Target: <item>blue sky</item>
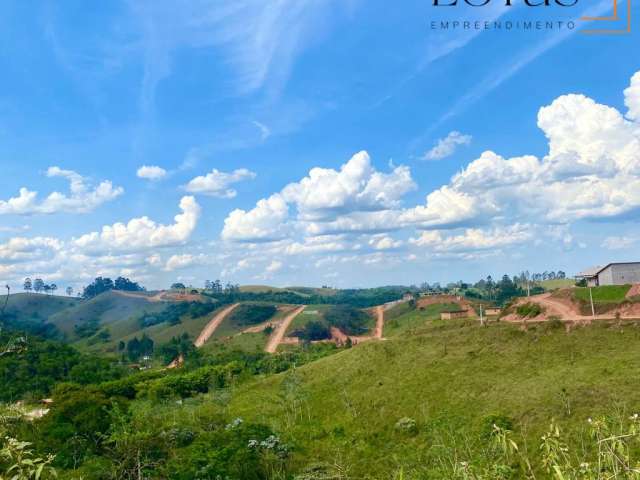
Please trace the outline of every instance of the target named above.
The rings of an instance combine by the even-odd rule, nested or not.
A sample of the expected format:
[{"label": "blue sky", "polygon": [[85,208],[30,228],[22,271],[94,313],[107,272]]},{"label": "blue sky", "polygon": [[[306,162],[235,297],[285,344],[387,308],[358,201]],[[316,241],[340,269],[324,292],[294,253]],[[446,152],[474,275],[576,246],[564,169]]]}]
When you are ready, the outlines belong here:
[{"label": "blue sky", "polygon": [[[575,7],[530,8],[514,1],[512,8],[493,2],[484,7],[437,8],[424,1],[390,2],[349,0],[203,1],[188,2],[105,2],[87,11],[86,2],[4,2],[0,28],[0,280],[17,286],[23,276],[37,276],[77,288],[96,275],[128,275],[155,289],[178,279],[195,285],[217,278],[245,284],[362,286],[476,279],[484,275],[561,269],[573,274],[587,266],[618,260],[637,260],[640,165],[640,84],[636,24],[631,35],[583,35],[580,28],[536,31],[442,31],[429,28],[434,20],[573,20],[586,12],[607,15],[610,3],[580,0]],[[640,18],[640,7],[633,5],[632,18]]]}]

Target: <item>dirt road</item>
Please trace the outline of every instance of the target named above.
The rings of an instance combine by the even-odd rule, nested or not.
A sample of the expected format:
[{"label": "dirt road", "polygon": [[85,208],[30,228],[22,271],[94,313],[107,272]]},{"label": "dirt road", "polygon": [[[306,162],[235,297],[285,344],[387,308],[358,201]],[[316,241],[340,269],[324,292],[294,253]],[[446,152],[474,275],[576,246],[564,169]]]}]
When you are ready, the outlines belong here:
[{"label": "dirt road", "polygon": [[112,291],[122,296],[139,299],[143,299],[152,302],[167,302],[165,301],[184,302],[189,301],[191,302],[202,301],[202,297],[198,294],[181,293],[168,291],[160,291],[152,295],[140,292],[114,290]]},{"label": "dirt road", "polygon": [[[552,293],[545,293],[521,299],[518,303],[524,303],[531,302],[539,304],[545,308],[545,312],[541,315],[526,321],[531,323],[547,321],[550,317],[555,316],[565,322],[589,322],[593,320],[612,320],[616,319],[616,312],[610,312],[605,314],[591,315],[581,315],[577,306],[566,299],[552,297]],[[638,319],[638,313],[634,307],[628,308],[619,311],[621,319]],[[506,318],[507,321],[514,321],[520,323],[523,319]]]},{"label": "dirt road", "polygon": [[279,345],[282,341],[285,335],[287,330],[294,318],[302,312],[305,308],[305,306],[300,306],[287,315],[284,319],[278,326],[275,331],[270,338],[268,343],[265,349],[266,352],[271,353],[275,353]]},{"label": "dirt road", "polygon": [[204,328],[201,332],[196,340],[195,339],[194,345],[198,348],[202,347],[206,343],[229,313],[230,313],[240,304],[236,303],[229,306],[218,312]]},{"label": "dirt road", "polygon": [[129,291],[113,290],[113,292],[121,296],[138,299],[146,300],[150,302],[164,302],[163,296],[163,292],[158,293],[154,295],[150,295],[142,293],[131,292]]},{"label": "dirt road", "polygon": [[546,293],[534,297],[530,297],[530,299],[545,307],[547,311],[545,312],[547,317],[554,315],[566,320],[588,320],[592,318],[591,316],[584,316],[578,313],[572,306],[551,297],[551,293]]},{"label": "dirt road", "polygon": [[384,320],[384,306],[379,306],[375,309],[377,318],[376,324],[373,336],[381,340],[383,336]]}]

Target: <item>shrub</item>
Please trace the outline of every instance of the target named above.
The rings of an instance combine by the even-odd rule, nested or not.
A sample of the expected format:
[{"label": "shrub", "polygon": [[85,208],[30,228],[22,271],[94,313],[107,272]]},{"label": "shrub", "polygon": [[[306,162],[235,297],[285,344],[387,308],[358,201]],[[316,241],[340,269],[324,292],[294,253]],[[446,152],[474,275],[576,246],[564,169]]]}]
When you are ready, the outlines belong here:
[{"label": "shrub", "polygon": [[336,305],[327,310],[324,315],[325,319],[331,326],[335,326],[348,335],[360,335],[366,333],[368,329],[367,326],[369,316],[363,311],[348,305]]},{"label": "shrub", "polygon": [[516,312],[521,318],[531,318],[536,317],[543,313],[543,308],[538,303],[529,302],[518,306],[517,305]]},{"label": "shrub", "polygon": [[242,326],[259,324],[268,320],[277,313],[277,308],[273,305],[247,304],[241,304],[232,312],[229,318],[229,321]]},{"label": "shrub", "polygon": [[309,322],[303,327],[294,331],[292,335],[300,338],[306,341],[314,341],[326,339],[331,338],[331,334],[330,329],[325,323],[320,321],[315,320]]}]

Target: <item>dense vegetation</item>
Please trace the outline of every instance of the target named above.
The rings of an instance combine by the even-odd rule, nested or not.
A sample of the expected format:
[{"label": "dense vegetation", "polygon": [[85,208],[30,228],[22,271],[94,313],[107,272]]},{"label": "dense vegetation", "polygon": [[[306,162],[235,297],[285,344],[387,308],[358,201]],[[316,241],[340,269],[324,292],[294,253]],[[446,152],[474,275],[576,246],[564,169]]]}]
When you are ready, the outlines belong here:
[{"label": "dense vegetation", "polygon": [[238,325],[243,326],[256,325],[264,322],[270,319],[277,313],[277,309],[274,305],[266,304],[242,304],[236,307],[229,317],[229,321]]},{"label": "dense vegetation", "polygon": [[371,318],[367,313],[362,310],[349,305],[332,305],[321,313],[318,318],[309,321],[292,331],[291,335],[299,338],[306,342],[322,340],[331,338],[331,327],[336,327],[345,334],[351,336],[363,335],[368,331]]},{"label": "dense vegetation", "polygon": [[368,328],[367,324],[371,318],[368,314],[361,310],[348,305],[337,305],[330,308],[324,313],[324,317],[328,324],[338,328],[347,335],[361,335],[367,332]]},{"label": "dense vegetation", "polygon": [[93,298],[100,294],[111,290],[122,291],[144,291],[145,288],[127,278],[119,277],[114,281],[109,278],[97,277],[93,282],[85,287],[81,296],[86,299]]},{"label": "dense vegetation", "polygon": [[[219,478],[268,479],[288,468],[289,448],[270,428],[257,422],[246,422],[218,411],[218,403],[208,412],[202,412],[188,420],[170,417],[182,408],[174,402],[210,392],[217,392],[222,403],[229,388],[242,384],[257,375],[271,375],[317,359],[335,351],[333,346],[319,346],[309,350],[272,355],[262,353],[248,354],[237,351],[225,351],[213,356],[201,356],[192,367],[181,370],[152,370],[119,377],[105,374],[112,370],[108,362],[102,362],[97,370],[89,365],[79,368],[77,361],[81,356],[68,346],[47,342],[48,357],[41,354],[42,344],[32,341],[24,350],[7,356],[10,365],[29,364],[37,370],[55,366],[76,364],[68,374],[50,378],[57,384],[52,393],[53,401],[50,412],[40,420],[33,422],[19,421],[19,417],[6,417],[0,411],[0,441],[6,436],[32,442],[37,451],[54,455],[51,465],[57,468],[62,478]],[[26,385],[21,394],[33,396],[42,393],[39,385]]]},{"label": "dense vegetation", "polygon": [[[83,354],[69,346],[53,340],[45,340],[32,335],[22,341],[17,352],[0,355],[0,401],[15,401],[26,396],[37,399],[47,396],[51,393],[51,389],[60,381],[70,381],[80,384],[87,384],[119,378],[125,373],[124,369],[114,365],[111,361]],[[17,333],[5,329],[0,335],[0,344],[4,347],[16,341]]]},{"label": "dense vegetation", "polygon": [[300,293],[289,290],[283,291],[277,290],[262,292],[243,292],[236,288],[226,293],[215,293],[208,290],[202,293],[223,302],[227,303],[244,302],[268,302],[288,304],[299,304],[310,305],[314,304],[347,305],[360,308],[365,308],[374,306],[399,299],[406,290],[406,287],[382,287],[369,289],[352,289],[338,290],[330,295],[321,295],[311,290],[310,293]]},{"label": "dense vegetation", "polygon": [[300,328],[294,330],[291,334],[292,336],[297,337],[307,342],[323,340],[331,338],[331,333],[329,325],[325,321],[317,320],[313,320],[308,322]]},{"label": "dense vegetation", "polygon": [[176,325],[180,323],[183,316],[187,316],[190,318],[197,318],[208,314],[215,310],[219,305],[213,302],[181,302],[171,304],[162,311],[153,313],[144,313],[139,319],[140,327],[144,328],[163,323],[170,325]]}]

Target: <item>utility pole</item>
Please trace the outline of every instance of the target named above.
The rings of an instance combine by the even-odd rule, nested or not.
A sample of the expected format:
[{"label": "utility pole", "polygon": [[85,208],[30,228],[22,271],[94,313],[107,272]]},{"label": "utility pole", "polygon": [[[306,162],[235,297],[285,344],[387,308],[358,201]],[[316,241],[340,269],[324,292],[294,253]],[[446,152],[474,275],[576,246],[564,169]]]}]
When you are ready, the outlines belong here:
[{"label": "utility pole", "polygon": [[484,326],[483,313],[482,304],[480,304],[479,308],[480,316],[480,320],[481,326]]},{"label": "utility pole", "polygon": [[595,320],[595,312],[593,300],[592,291],[592,287],[590,286],[589,285],[590,302],[591,304],[592,316]]}]

